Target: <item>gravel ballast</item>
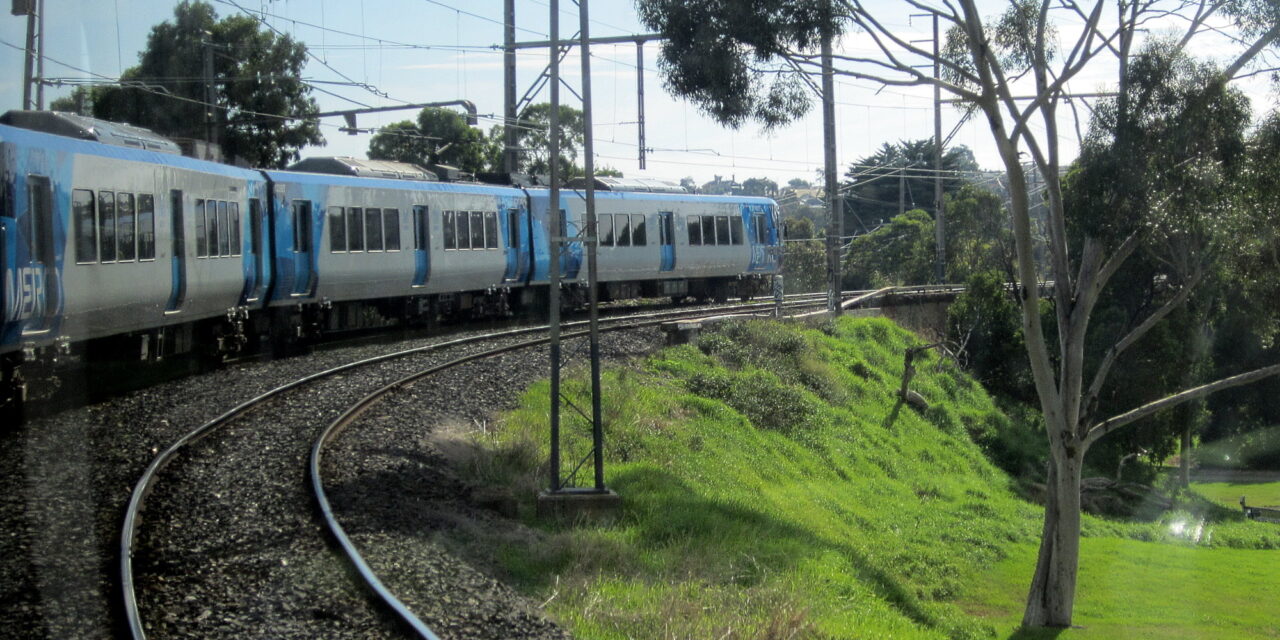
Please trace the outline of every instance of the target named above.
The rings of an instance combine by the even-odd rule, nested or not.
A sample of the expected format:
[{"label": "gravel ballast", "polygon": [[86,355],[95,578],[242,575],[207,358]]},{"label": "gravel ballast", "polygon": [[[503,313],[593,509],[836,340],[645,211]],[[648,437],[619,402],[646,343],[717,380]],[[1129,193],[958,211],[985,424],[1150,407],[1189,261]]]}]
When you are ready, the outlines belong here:
[{"label": "gravel ballast", "polygon": [[[340,410],[382,383],[485,344],[416,356],[347,374],[292,393],[196,444],[164,470],[145,511],[134,564],[143,618],[152,637],[401,637],[404,630],[373,606],[321,533],[306,486],[306,454],[314,437]],[[69,409],[0,431],[0,602],[0,630],[13,637],[108,638],[124,634],[116,577],[119,524],[133,484],[156,453],[193,428],[248,398],[309,373],[385,352],[459,337],[455,334],[395,345],[371,344],[331,348],[291,359],[238,365],[166,383],[91,406]],[[475,363],[397,396],[450,410],[379,419],[381,410],[370,412],[326,454],[326,471],[340,519],[388,585],[444,638],[564,637],[564,633],[542,617],[537,607],[473,567],[430,544],[431,532],[451,520],[449,509],[474,509],[454,493],[459,487],[421,436],[443,420],[482,418],[510,405],[526,384],[547,374],[545,346]],[[655,329],[604,335],[605,354],[630,354],[654,347],[662,338]],[[439,482],[413,484],[417,490],[430,485],[430,497],[393,489],[405,479],[406,466],[411,478],[442,478]]]}]

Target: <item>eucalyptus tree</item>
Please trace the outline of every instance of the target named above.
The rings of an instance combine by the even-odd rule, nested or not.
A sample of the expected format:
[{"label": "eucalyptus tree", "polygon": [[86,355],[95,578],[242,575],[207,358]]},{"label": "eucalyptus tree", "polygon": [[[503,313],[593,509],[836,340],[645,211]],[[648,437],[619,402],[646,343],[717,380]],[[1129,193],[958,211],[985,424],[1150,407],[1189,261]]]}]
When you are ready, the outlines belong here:
[{"label": "eucalyptus tree", "polygon": [[[1071,625],[1079,555],[1081,471],[1085,453],[1096,441],[1142,418],[1211,393],[1280,373],[1280,365],[1271,365],[1178,392],[1106,418],[1095,413],[1095,399],[1107,383],[1115,361],[1187,300],[1193,282],[1189,281],[1115,342],[1092,371],[1086,371],[1085,354],[1091,316],[1105,287],[1129,257],[1151,238],[1146,225],[1112,237],[1085,232],[1073,242],[1068,230],[1061,170],[1063,159],[1060,136],[1070,136],[1073,118],[1080,123],[1080,103],[1071,97],[1072,80],[1112,74],[1120,118],[1134,113],[1128,99],[1129,66],[1150,31],[1173,33],[1170,47],[1176,54],[1208,40],[1223,62],[1217,75],[1222,84],[1255,70],[1251,65],[1272,52],[1280,32],[1280,3],[1268,0],[1020,0],[994,4],[1005,11],[989,18],[975,0],[907,0],[901,3],[864,2],[860,0],[787,0],[771,3],[746,3],[729,0],[636,0],[643,20],[666,37],[660,62],[669,89],[696,102],[707,113],[733,127],[752,120],[774,127],[804,114],[810,106],[804,77],[820,70],[819,36],[855,32],[874,53],[837,54],[837,74],[893,86],[938,86],[986,120],[1006,174],[1021,319],[1035,390],[1043,413],[1050,452],[1047,496],[1042,541],[1023,619],[1024,627]],[[1028,172],[1037,173],[1044,187],[1048,270],[1054,282],[1052,294],[1056,335],[1047,334],[1040,315]],[[940,55],[897,30],[904,13],[924,13],[938,20],[949,37]],[[1058,28],[1059,17],[1069,19],[1069,30]],[[936,78],[930,68],[936,63],[943,72]]]},{"label": "eucalyptus tree", "polygon": [[491,140],[480,130],[470,126],[461,114],[445,109],[427,107],[420,111],[416,122],[404,121],[383,127],[370,141],[368,154],[371,159],[395,160],[423,165],[442,164],[454,166],[472,174],[487,170],[489,158],[497,152],[491,149]]},{"label": "eucalyptus tree", "polygon": [[[212,109],[219,140],[227,158],[241,157],[254,166],[279,168],[295,160],[304,146],[323,144],[317,119],[310,117],[319,112],[310,87],[300,78],[307,58],[305,45],[289,36],[262,29],[255,17],[234,15],[219,19],[209,2],[183,0],[175,7],[173,20],[153,26],[138,65],[123,71],[119,84],[77,88],[73,94],[50,105],[55,110],[69,110],[104,119],[131,123],[174,137],[205,138],[206,111]],[[206,89],[201,81],[205,56],[210,55],[215,80],[213,104],[206,104]]]}]

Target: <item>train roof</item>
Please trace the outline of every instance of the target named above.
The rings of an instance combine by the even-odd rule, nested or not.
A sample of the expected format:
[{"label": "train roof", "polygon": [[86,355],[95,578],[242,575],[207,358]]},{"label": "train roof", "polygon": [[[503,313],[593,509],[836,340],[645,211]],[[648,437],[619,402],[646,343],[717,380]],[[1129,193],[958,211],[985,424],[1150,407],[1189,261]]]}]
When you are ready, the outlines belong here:
[{"label": "train roof", "polygon": [[0,123],[24,129],[116,146],[179,155],[182,151],[177,143],[148,129],[79,115],[74,113],[50,111],[12,110],[0,115]]},{"label": "train roof", "polygon": [[395,161],[362,159],[346,156],[316,156],[304,159],[288,167],[287,171],[316,173],[401,180],[430,181],[438,181],[438,177],[433,173],[416,164]]},{"label": "train roof", "polygon": [[354,187],[462,193],[486,195],[512,195],[522,193],[514,187],[474,183],[459,183],[436,181],[405,180],[380,177],[366,177],[347,174],[331,174],[285,170],[261,170],[273,181],[279,183],[293,183],[306,185],[323,184]]},{"label": "train roof", "polygon": [[[623,177],[595,176],[594,181],[594,188],[601,191],[668,193],[684,194],[688,191],[678,184],[669,181],[651,178],[636,177],[628,178]],[[571,189],[586,189],[586,179],[579,177],[568,181],[565,187]]]},{"label": "train roof", "polygon": [[145,162],[171,166],[183,169],[250,180],[262,180],[261,174],[255,170],[186,157],[149,149],[105,144],[95,141],[42,132],[0,123],[0,142],[33,146],[49,151],[85,154],[130,161]]}]

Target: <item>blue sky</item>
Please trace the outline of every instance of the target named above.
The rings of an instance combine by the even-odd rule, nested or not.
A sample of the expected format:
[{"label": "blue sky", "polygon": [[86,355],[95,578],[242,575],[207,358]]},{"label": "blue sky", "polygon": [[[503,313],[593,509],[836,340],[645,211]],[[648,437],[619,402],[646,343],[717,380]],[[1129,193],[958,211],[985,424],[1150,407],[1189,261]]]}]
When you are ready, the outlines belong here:
[{"label": "blue sky", "polygon": [[[502,114],[501,53],[492,47],[501,43],[503,0],[211,0],[221,16],[244,11],[306,43],[316,57],[308,63],[304,76],[329,93],[313,93],[323,110],[461,99],[475,101],[481,114]],[[592,77],[597,161],[629,174],[674,179],[692,175],[699,183],[720,176],[814,179],[822,163],[822,132],[819,110],[796,124],[767,134],[750,125],[733,132],[702,116],[694,106],[672,98],[661,87],[656,43],[645,47],[647,146],[653,148],[645,174],[637,173],[636,45],[601,45],[592,48]],[[173,0],[47,0],[46,77],[76,79],[103,76],[112,78],[135,63],[151,26],[172,17]],[[881,88],[870,82],[841,77],[837,82],[838,156],[842,166],[874,151],[883,143],[932,136],[932,102],[929,88]],[[644,33],[630,0],[595,0],[590,5],[593,37]],[[0,44],[0,109],[21,107],[22,52]],[[303,150],[303,155],[364,155],[370,136],[339,133],[340,118],[330,118],[322,127],[328,146]],[[542,40],[548,36],[547,0],[517,0],[517,40]],[[999,166],[987,132],[980,122],[960,126],[953,142],[970,146],[985,167]],[[928,24],[900,9],[905,3],[883,0],[894,28],[911,39],[929,38]],[[525,50],[518,57],[517,93],[523,95],[547,62],[547,50]],[[0,41],[21,48],[25,36],[25,18],[0,15]],[[578,22],[575,3],[561,0],[561,37],[574,35]],[[360,117],[360,127],[374,127],[413,117],[411,111]],[[580,90],[580,59],[573,53],[562,67],[567,85]],[[944,135],[961,120],[960,111],[945,108]],[[1085,77],[1076,90],[1096,90],[1104,80]],[[70,93],[68,87],[48,87],[45,101]],[[1074,156],[1074,133],[1064,132],[1064,152]],[[840,48],[859,52],[858,37],[849,37]],[[483,117],[479,125],[488,130],[497,120]],[[574,94],[562,90],[562,100],[573,105]],[[345,77],[370,88],[341,85]],[[547,101],[545,88],[535,101]],[[1265,88],[1256,90],[1267,101]]]}]

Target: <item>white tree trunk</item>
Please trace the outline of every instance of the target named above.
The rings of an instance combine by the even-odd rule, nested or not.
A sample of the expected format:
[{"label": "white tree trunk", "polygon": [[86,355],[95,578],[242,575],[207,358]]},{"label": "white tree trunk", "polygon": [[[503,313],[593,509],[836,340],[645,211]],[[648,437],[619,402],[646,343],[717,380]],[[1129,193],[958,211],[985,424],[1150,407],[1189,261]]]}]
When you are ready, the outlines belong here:
[{"label": "white tree trunk", "polygon": [[1081,516],[1080,505],[1081,455],[1077,455],[1050,462],[1042,542],[1022,624],[1024,628],[1041,627],[1067,627],[1071,625],[1079,555],[1079,543]]}]

